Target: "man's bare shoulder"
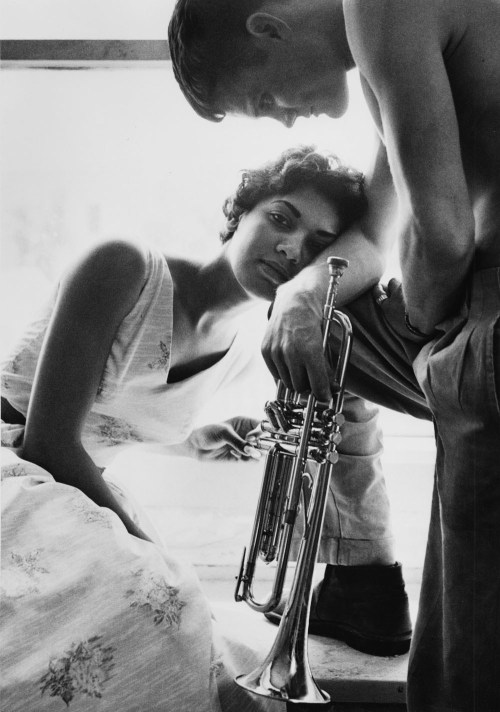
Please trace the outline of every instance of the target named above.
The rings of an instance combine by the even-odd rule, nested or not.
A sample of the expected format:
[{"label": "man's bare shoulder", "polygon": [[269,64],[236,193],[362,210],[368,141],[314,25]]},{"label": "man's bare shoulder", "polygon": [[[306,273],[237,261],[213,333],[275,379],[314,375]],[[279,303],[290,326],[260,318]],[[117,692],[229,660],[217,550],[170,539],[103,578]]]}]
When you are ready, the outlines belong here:
[{"label": "man's bare shoulder", "polygon": [[376,71],[379,65],[383,67],[393,62],[395,58],[414,57],[428,48],[444,47],[453,35],[460,34],[466,23],[470,0],[419,0],[415,2],[402,2],[398,0],[343,0],[344,13],[349,44],[356,64],[364,74]]}]

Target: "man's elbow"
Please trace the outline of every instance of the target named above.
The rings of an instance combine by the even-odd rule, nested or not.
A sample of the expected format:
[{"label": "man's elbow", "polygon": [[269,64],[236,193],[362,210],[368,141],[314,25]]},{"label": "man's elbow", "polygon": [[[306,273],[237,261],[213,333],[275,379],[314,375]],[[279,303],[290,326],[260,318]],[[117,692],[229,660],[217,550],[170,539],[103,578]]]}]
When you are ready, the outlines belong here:
[{"label": "man's elbow", "polygon": [[459,272],[467,272],[473,259],[475,250],[475,225],[472,211],[464,210],[455,212],[428,208],[427,212],[423,210],[409,215],[404,222],[402,238],[400,245],[400,256],[402,263],[428,264],[431,272],[452,272],[458,269]]},{"label": "man's elbow", "polygon": [[424,333],[431,333],[437,324],[454,313],[462,301],[467,277],[472,267],[475,252],[474,225],[473,218],[464,211],[459,221],[440,219],[425,223],[414,220],[409,222],[400,247],[400,256],[406,295],[407,308],[411,324]]},{"label": "man's elbow", "polygon": [[458,216],[454,224],[448,227],[447,231],[452,247],[453,258],[456,263],[461,263],[465,265],[470,265],[473,261],[475,250],[475,223],[474,216],[471,210],[465,209]]}]

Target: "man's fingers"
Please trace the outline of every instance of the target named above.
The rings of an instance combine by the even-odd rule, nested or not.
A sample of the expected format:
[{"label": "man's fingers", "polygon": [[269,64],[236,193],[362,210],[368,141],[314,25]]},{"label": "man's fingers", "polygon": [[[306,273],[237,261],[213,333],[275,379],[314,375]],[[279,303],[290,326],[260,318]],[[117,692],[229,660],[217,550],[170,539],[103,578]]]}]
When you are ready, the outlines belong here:
[{"label": "man's fingers", "polygon": [[331,397],[330,381],[332,375],[327,367],[323,350],[322,343],[318,343],[316,350],[309,348],[307,352],[296,349],[282,354],[273,356],[271,371],[275,378],[279,378],[286,387],[302,394],[313,392],[317,399],[328,401]]},{"label": "man's fingers", "polygon": [[286,379],[288,376],[284,368],[284,365],[278,353],[273,354],[269,351],[262,350],[262,355],[266,365],[271,374],[275,381],[278,380],[283,380],[283,375]]},{"label": "man's fingers", "polygon": [[274,378],[281,380],[284,385],[288,388],[293,388],[292,378],[291,377],[290,372],[283,354],[281,353],[276,353],[273,358],[274,372],[278,375]]},{"label": "man's fingers", "polygon": [[401,281],[396,278],[391,278],[388,285],[387,290],[387,291],[390,297],[391,296],[396,292],[401,289]]},{"label": "man's fingers", "polygon": [[308,373],[308,378],[310,385],[310,389],[318,401],[327,402],[331,399],[332,395],[330,384],[333,377],[332,370],[327,368],[325,358],[324,356],[314,364],[314,368],[311,367]]},{"label": "man's fingers", "polygon": [[294,354],[290,354],[288,363],[294,390],[302,394],[308,394],[312,392],[318,400],[327,401],[331,398],[330,382],[331,378],[324,353],[322,340],[315,338],[307,342],[307,350],[296,350]]},{"label": "man's fingers", "polygon": [[292,363],[290,367],[292,386],[293,390],[301,394],[308,394],[311,388],[307,371],[303,364],[299,362]]}]

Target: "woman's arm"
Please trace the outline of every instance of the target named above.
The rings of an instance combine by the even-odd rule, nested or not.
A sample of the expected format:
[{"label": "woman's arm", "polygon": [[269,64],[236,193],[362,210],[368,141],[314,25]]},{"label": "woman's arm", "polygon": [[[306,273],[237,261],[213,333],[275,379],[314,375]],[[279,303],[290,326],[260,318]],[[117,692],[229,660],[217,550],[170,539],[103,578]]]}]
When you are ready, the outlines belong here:
[{"label": "woman's arm", "polygon": [[97,247],[84,257],[61,281],[57,299],[40,354],[29,405],[22,455],[26,459],[43,467],[58,481],[78,488],[97,504],[112,509],[121,519],[130,533],[147,540],[148,538],[127,515],[111,493],[98,468],[81,445],[81,434],[86,418],[94,402],[107,358],[120,323],[136,302],[145,281],[146,260],[140,249],[126,242],[114,241]]}]

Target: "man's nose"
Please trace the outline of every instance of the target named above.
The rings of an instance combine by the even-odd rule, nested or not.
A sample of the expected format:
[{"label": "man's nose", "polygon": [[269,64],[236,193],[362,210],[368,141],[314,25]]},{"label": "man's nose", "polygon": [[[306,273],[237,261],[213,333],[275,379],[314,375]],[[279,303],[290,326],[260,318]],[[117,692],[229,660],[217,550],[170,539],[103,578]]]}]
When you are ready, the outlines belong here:
[{"label": "man's nose", "polygon": [[298,112],[292,109],[286,109],[278,108],[274,114],[272,118],[274,118],[284,125],[285,127],[290,128],[293,126],[298,116]]},{"label": "man's nose", "polygon": [[280,119],[281,123],[289,129],[291,129],[295,122],[298,116],[297,112],[292,109],[286,109],[282,112],[282,116]]}]

